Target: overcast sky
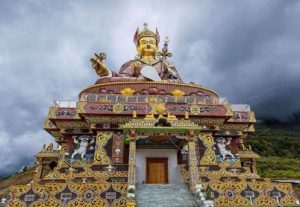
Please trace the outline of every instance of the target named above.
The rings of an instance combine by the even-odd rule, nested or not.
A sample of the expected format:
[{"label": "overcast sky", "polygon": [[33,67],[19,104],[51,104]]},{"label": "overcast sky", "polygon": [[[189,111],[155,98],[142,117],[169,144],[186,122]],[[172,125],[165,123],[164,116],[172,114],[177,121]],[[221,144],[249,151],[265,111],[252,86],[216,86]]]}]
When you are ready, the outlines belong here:
[{"label": "overcast sky", "polygon": [[213,89],[233,103],[250,104],[258,118],[275,118],[286,120],[300,110],[300,87],[299,83],[300,73],[300,1],[295,0],[268,0],[192,1],[171,0],[167,1],[102,1],[50,0],[46,1],[30,0],[10,1],[0,0],[0,73],[1,83],[0,92],[1,96],[0,107],[0,175],[10,173],[33,161],[33,154],[39,150],[43,143],[49,142],[51,138],[42,128],[44,119],[47,115],[48,109],[54,99],[65,100],[76,100],[79,91],[85,87],[94,83],[97,77],[89,62],[89,58],[96,52],[107,52],[107,63],[112,70],[118,70],[123,63],[135,57],[135,49],[132,39],[136,28],[146,22],[152,30],[157,26],[162,38],[170,36],[170,49],[173,53],[172,60],[185,82],[195,82]]}]

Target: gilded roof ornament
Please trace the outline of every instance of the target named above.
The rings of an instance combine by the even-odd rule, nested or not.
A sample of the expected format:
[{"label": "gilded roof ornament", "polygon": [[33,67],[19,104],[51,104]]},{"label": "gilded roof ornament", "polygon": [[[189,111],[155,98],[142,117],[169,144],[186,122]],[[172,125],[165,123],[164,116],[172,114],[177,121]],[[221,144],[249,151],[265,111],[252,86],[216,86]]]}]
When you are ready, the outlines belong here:
[{"label": "gilded roof ornament", "polygon": [[123,88],[120,92],[121,94],[126,96],[130,96],[134,94],[135,90],[131,89],[133,88],[127,87],[125,88]]}]

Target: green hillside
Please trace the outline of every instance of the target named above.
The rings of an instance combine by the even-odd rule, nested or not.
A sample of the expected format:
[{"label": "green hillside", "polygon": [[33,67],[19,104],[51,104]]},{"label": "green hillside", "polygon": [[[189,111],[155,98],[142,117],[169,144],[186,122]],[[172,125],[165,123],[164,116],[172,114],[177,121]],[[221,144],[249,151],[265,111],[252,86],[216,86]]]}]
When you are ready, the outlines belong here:
[{"label": "green hillside", "polygon": [[[300,124],[281,124],[278,123],[274,124],[255,124],[256,132],[251,136],[249,136],[245,143],[251,145],[253,150],[262,157],[257,161],[257,169],[260,176],[268,178],[279,179],[300,179]],[[300,197],[300,185],[294,187],[296,194]]]},{"label": "green hillside", "polygon": [[247,143],[252,145],[255,151],[262,156],[268,157],[273,156],[277,156],[289,158],[300,158],[300,126],[294,125],[295,124],[287,125],[271,125],[269,126],[265,124],[258,124],[254,127],[256,128],[256,133],[252,136],[247,139]]},{"label": "green hillside", "polygon": [[283,178],[287,179],[292,178],[300,179],[300,126],[295,124],[275,124],[271,125],[263,124],[256,124],[256,133],[248,138],[246,141],[246,144],[250,144],[255,152],[262,156],[262,158],[258,160],[257,165],[258,171],[260,175],[264,177],[277,178]]}]

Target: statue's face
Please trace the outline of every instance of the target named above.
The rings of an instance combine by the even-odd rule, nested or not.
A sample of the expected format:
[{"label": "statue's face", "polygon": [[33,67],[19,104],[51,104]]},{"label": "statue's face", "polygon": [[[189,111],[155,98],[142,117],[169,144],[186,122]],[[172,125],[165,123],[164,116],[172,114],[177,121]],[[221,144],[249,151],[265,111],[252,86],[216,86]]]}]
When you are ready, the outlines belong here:
[{"label": "statue's face", "polygon": [[137,50],[142,57],[145,56],[155,56],[156,53],[158,49],[158,46],[156,44],[156,39],[152,37],[142,37],[139,41],[139,45],[137,46]]},{"label": "statue's face", "polygon": [[83,136],[79,138],[81,139],[80,140],[83,142],[88,142],[89,141],[89,137]]},{"label": "statue's face", "polygon": [[223,138],[220,138],[216,141],[219,143],[223,144],[227,141]]}]

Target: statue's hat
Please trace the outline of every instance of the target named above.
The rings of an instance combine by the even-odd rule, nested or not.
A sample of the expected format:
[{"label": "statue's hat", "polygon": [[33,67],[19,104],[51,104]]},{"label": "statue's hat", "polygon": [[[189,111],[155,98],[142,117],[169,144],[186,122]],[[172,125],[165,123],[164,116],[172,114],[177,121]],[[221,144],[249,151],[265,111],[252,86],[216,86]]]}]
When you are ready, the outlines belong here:
[{"label": "statue's hat", "polygon": [[155,33],[147,28],[147,23],[144,24],[144,29],[140,32],[139,33],[139,28],[137,28],[136,33],[135,33],[133,41],[134,41],[135,45],[139,45],[139,40],[143,37],[152,37],[156,39],[156,44],[158,45],[160,41],[160,36],[156,27],[156,31]]}]

